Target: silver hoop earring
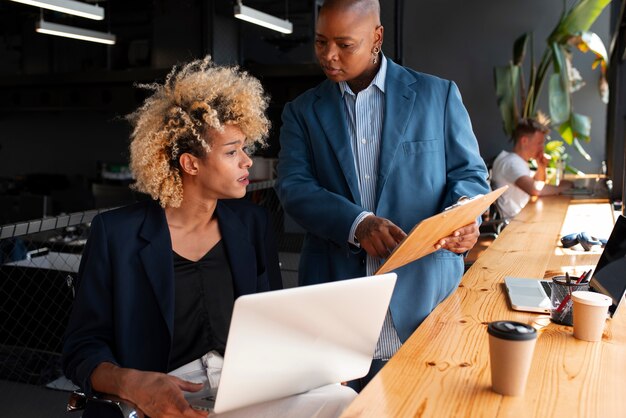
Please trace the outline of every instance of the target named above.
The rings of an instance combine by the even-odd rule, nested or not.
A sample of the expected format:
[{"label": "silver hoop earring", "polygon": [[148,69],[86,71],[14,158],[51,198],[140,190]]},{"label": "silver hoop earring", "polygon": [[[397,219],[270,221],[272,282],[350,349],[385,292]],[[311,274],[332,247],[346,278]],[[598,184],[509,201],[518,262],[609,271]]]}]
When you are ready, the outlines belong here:
[{"label": "silver hoop earring", "polygon": [[377,59],[379,54],[381,50],[379,46],[375,46],[372,51],[373,60],[372,58],[373,65],[374,64],[376,64],[378,60]]}]

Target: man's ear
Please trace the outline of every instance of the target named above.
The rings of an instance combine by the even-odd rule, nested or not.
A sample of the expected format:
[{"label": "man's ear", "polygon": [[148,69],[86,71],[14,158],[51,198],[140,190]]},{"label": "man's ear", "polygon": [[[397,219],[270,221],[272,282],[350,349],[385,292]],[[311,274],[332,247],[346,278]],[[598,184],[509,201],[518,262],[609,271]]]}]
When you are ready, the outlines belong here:
[{"label": "man's ear", "polygon": [[531,137],[527,135],[522,135],[519,140],[520,144],[524,147],[527,147],[531,139]]},{"label": "man's ear", "polygon": [[198,175],[198,159],[192,155],[188,153],[183,153],[179,158],[179,164],[182,170],[186,173],[190,175]]}]

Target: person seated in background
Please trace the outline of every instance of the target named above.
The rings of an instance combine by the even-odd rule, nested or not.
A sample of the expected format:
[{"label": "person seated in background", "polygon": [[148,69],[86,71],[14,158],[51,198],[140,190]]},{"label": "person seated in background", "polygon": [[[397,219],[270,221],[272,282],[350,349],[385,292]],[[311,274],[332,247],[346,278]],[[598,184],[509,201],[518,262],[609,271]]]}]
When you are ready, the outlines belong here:
[{"label": "person seated in background", "polygon": [[[542,115],[537,119],[528,118],[519,121],[513,133],[514,148],[512,152],[502,151],[494,161],[491,176],[491,183],[494,190],[507,184],[510,188],[498,199],[496,203],[502,217],[509,218],[516,216],[526,205],[532,196],[538,196],[557,195],[562,191],[572,187],[572,183],[568,181],[561,181],[558,186],[546,184],[546,168],[549,162],[544,153],[544,145],[550,128]],[[531,158],[536,161],[537,168],[533,175],[528,162]]]},{"label": "person seated in background", "polygon": [[[264,113],[268,103],[259,81],[235,68],[215,66],[208,57],[173,69],[163,85],[148,85],[154,92],[129,119],[134,126],[130,148],[130,164],[135,180],[134,188],[154,199],[103,213],[95,217],[80,266],[77,293],[65,336],[62,361],[65,374],[88,394],[105,393],[127,400],[142,414],[152,417],[204,417],[208,412],[194,410],[184,398],[183,391],[195,392],[203,389],[203,384],[189,382],[168,373],[213,354],[223,355],[235,299],[241,295],[282,288],[282,284],[271,223],[265,210],[245,200],[231,200],[244,197],[252,161],[247,152],[251,146],[264,144],[270,124]],[[350,388],[336,385],[330,390],[313,390],[304,394],[255,405],[226,413],[228,417],[251,416],[338,416],[356,395]],[[107,415],[97,403],[89,403],[83,418]]]}]

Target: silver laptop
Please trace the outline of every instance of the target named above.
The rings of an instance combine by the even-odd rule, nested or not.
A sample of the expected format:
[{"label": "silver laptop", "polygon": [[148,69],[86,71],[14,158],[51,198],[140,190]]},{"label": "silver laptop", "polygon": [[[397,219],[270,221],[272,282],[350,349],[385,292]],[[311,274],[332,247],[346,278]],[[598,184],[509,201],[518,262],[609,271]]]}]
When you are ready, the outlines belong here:
[{"label": "silver laptop", "polygon": [[[609,310],[610,316],[614,314],[626,291],[626,241],[626,218],[620,214],[590,280],[590,290],[602,293],[612,298],[613,303]],[[550,281],[524,278],[505,277],[505,284],[510,301],[512,309],[524,311],[550,313]]]},{"label": "silver laptop", "polygon": [[389,304],[396,280],[396,273],[380,275],[242,296],[235,301],[219,387],[216,394],[209,391],[189,396],[188,400],[193,407],[212,411],[219,413],[304,392],[330,384],[357,379],[367,374]]},{"label": "silver laptop", "polygon": [[550,281],[515,277],[505,277],[505,284],[511,305],[512,309],[516,310],[525,311],[545,313],[549,313],[551,305],[550,298]]}]

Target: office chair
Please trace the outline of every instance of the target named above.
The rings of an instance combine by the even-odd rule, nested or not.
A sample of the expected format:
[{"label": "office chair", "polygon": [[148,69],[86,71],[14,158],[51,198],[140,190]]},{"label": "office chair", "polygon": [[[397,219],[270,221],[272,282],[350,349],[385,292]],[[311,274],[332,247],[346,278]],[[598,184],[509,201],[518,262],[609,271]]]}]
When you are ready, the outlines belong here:
[{"label": "office chair", "polygon": [[[509,223],[510,219],[503,216],[495,201],[482,216],[482,222],[479,228],[480,235],[479,236],[476,244],[473,249],[469,251],[464,260],[465,267],[465,271],[467,271],[484,251],[495,241],[501,232]],[[493,185],[491,181],[492,175],[492,169],[490,164],[487,164],[488,170],[488,183],[493,191]]]},{"label": "office chair", "polygon": [[483,215],[483,220],[480,226],[480,232],[481,236],[496,238],[501,232],[509,223],[510,219],[503,216],[499,210],[495,202],[489,206],[489,208]]},{"label": "office chair", "polygon": [[141,414],[136,410],[134,405],[129,402],[111,395],[100,394],[92,396],[88,396],[80,391],[75,391],[70,394],[66,408],[66,412],[71,412],[82,411],[86,409],[88,403],[97,403],[101,405],[101,407],[111,409],[111,412],[120,418],[142,418],[144,414]]},{"label": "office chair", "polygon": [[[97,403],[103,408],[107,408],[111,410],[111,415],[121,418],[143,418],[143,414],[139,413],[136,409],[135,405],[130,402],[112,395],[98,393],[91,396],[88,396],[80,390],[76,390],[70,394],[66,405],[66,412],[84,411],[89,403]],[[68,283],[72,290],[72,295],[75,295],[76,281],[72,280],[71,283]]]},{"label": "office chair", "polygon": [[464,259],[465,271],[467,271],[487,248],[495,241],[503,229],[509,224],[509,219],[503,218],[493,204],[483,215],[483,221],[479,227],[479,236],[475,245],[467,254]]}]

